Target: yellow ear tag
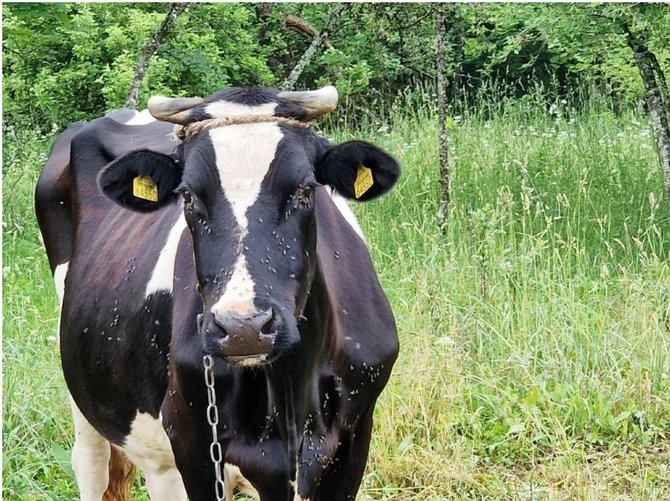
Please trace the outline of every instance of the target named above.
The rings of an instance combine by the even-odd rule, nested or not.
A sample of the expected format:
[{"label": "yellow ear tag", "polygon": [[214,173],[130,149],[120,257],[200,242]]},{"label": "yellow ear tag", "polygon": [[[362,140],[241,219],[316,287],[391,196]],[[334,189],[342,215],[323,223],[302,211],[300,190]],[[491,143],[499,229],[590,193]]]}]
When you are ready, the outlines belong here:
[{"label": "yellow ear tag", "polygon": [[359,198],[373,186],[374,182],[371,169],[365,166],[361,165],[358,169],[356,179],[354,183],[354,190],[355,198]]},{"label": "yellow ear tag", "polygon": [[133,195],[137,198],[147,200],[154,202],[158,202],[158,190],[157,186],[149,176],[139,176],[133,179]]}]

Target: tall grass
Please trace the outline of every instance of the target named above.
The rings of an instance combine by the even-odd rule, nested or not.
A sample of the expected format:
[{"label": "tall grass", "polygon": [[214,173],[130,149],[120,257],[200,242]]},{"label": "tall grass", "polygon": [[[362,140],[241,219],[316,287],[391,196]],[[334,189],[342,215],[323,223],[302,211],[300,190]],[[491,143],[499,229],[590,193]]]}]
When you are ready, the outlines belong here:
[{"label": "tall grass", "polygon": [[[386,199],[357,209],[398,319],[403,347],[390,390],[382,396],[377,429],[395,431],[375,435],[372,475],[367,480],[372,493],[405,499],[484,497],[523,497],[534,475],[548,498],[576,497],[610,499],[613,492],[639,499],[664,499],[670,495],[670,476],[666,468],[648,476],[644,465],[623,471],[618,468],[593,491],[588,480],[573,489],[562,465],[551,480],[536,472],[541,465],[551,469],[564,462],[574,469],[588,470],[587,455],[599,450],[608,458],[632,447],[651,462],[656,456],[641,451],[663,449],[667,460],[670,419],[670,221],[649,124],[638,110],[615,114],[610,107],[592,104],[578,113],[560,100],[554,105],[529,107],[527,102],[510,103],[449,118],[452,204],[446,236],[438,233],[437,126],[431,110],[415,109],[410,119],[390,121],[372,130],[371,138],[391,149],[402,161],[405,173],[398,189]],[[634,487],[626,475],[636,475]]]},{"label": "tall grass", "polygon": [[61,372],[56,341],[57,300],[45,254],[41,246],[33,209],[33,191],[41,168],[47,158],[53,134],[36,131],[17,131],[7,128],[3,136],[3,335],[2,346],[3,368],[3,499],[26,500],[61,500],[77,498],[70,465],[69,452],[73,435],[66,387]]},{"label": "tall grass", "polygon": [[[389,150],[403,163],[403,175],[396,189],[383,200],[355,207],[398,322],[402,350],[390,382],[379,402],[372,448],[361,499],[439,500],[444,499],[670,499],[670,264],[670,219],[648,121],[640,110],[619,111],[609,102],[593,99],[577,112],[568,101],[547,100],[538,94],[521,101],[489,100],[476,109],[454,110],[449,120],[452,200],[446,234],[437,230],[438,177],[437,130],[429,87],[400,96],[397,105],[357,117],[357,130],[351,130],[349,116],[330,123],[329,134],[335,139],[366,138]],[[3,247],[4,339],[4,439],[3,494],[9,499],[71,499],[76,496],[67,453],[72,442],[67,400],[53,337],[56,299],[31,212],[31,192],[50,140],[23,130],[5,138]]]}]

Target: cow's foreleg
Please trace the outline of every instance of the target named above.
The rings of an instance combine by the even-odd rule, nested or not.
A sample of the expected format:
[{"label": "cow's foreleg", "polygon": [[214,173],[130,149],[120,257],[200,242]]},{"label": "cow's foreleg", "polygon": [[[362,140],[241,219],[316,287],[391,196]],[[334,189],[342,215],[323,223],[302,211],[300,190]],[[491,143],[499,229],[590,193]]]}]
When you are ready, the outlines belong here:
[{"label": "cow's foreleg", "polygon": [[152,501],[185,501],[187,497],[181,475],[177,469],[173,452],[167,434],[164,429],[160,419],[153,418],[149,413],[138,413],[131,427],[131,433],[126,437],[122,448],[126,454],[135,464],[141,468],[144,474],[149,495]]},{"label": "cow's foreleg", "polygon": [[324,473],[315,495],[310,501],[353,501],[356,497],[366,465],[368,455],[372,429],[374,405],[371,405],[359,420],[353,429],[347,432],[346,436],[342,437],[341,443],[334,459]]},{"label": "cow's foreleg", "polygon": [[72,452],[72,463],[80,493],[80,501],[101,501],[109,483],[109,472],[108,467],[110,456],[110,443],[98,433],[86,419],[73,401],[71,401],[75,432],[75,440]]},{"label": "cow's foreleg", "polygon": [[[71,454],[71,461],[80,494],[80,501],[101,501],[108,487],[109,481],[109,465],[111,453],[111,444],[97,432],[80,411],[72,398],[70,399],[75,435],[75,439]],[[60,307],[62,307],[67,272],[69,263],[66,262],[57,266],[54,273],[54,279]],[[60,339],[60,315],[56,333],[58,339]]]},{"label": "cow's foreleg", "polygon": [[168,501],[186,501],[186,495],[181,476],[176,467],[173,466],[166,469],[157,468],[152,470],[144,469],[147,489],[151,500],[159,501],[163,500]]}]

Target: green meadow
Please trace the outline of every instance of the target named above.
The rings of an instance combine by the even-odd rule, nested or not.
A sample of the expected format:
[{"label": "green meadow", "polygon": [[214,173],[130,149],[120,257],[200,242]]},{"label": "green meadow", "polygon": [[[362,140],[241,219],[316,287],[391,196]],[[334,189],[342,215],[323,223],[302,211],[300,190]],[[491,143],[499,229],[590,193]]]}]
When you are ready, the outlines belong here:
[{"label": "green meadow", "polygon": [[[349,124],[347,116],[324,123],[323,130],[334,139],[366,138],[380,145],[400,159],[404,172],[395,190],[384,199],[355,207],[377,269],[395,312],[402,351],[376,410],[375,431],[359,500],[668,500],[670,494],[670,213],[648,118],[643,109],[620,109],[605,100],[589,99],[576,110],[570,102],[543,102],[541,98],[486,103],[448,118],[452,200],[446,230],[439,231],[437,216],[439,186],[437,123],[426,89],[399,100],[397,106]],[[78,496],[69,458],[73,437],[68,398],[60,367],[56,340],[57,300],[33,212],[33,189],[56,133],[9,129],[3,133],[3,500],[73,500]],[[137,499],[148,500],[139,477],[136,483]]]}]

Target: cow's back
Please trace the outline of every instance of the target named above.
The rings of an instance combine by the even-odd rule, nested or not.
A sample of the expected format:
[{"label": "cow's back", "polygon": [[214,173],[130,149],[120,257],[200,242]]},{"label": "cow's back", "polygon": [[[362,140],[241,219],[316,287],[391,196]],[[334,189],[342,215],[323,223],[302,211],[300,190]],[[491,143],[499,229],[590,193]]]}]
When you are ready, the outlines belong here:
[{"label": "cow's back", "polygon": [[71,192],[72,182],[70,160],[70,149],[72,140],[85,125],[80,122],[76,122],[68,127],[54,142],[48,159],[39,177],[35,193],[35,207],[37,219],[47,253],[52,272],[60,265],[69,261],[72,253],[73,229]]}]

